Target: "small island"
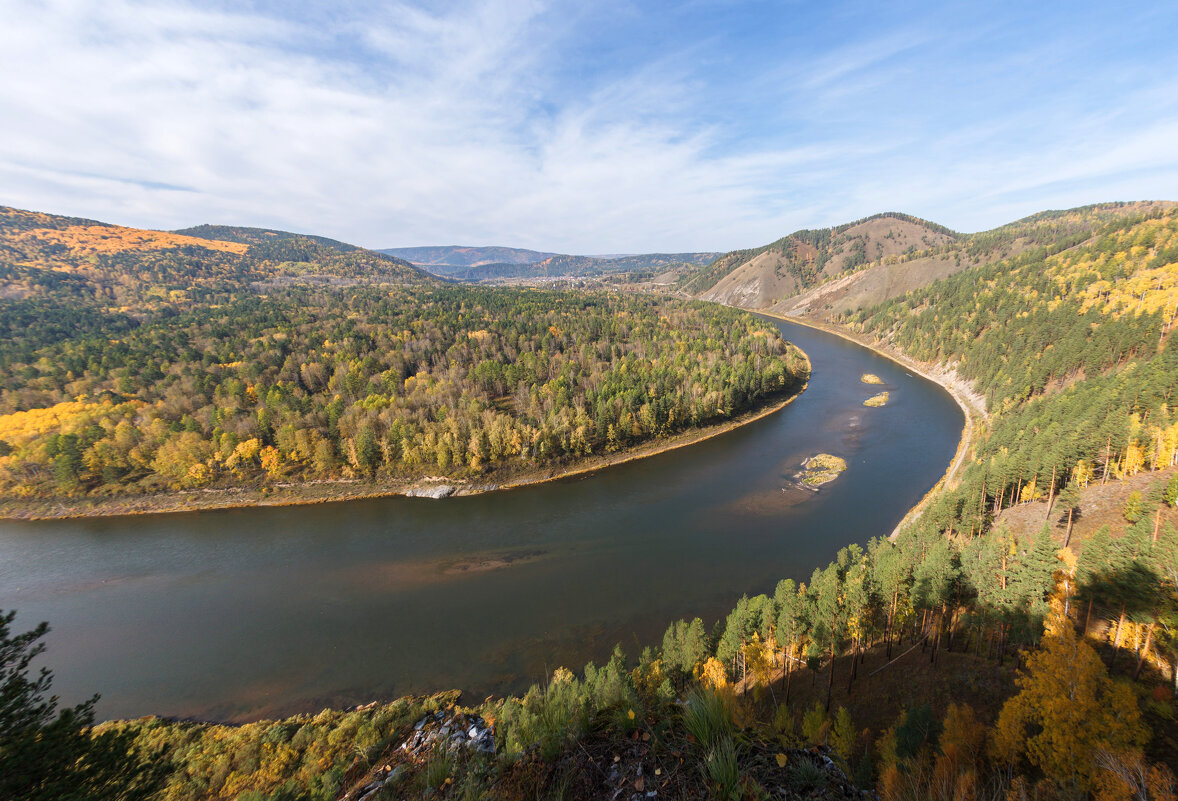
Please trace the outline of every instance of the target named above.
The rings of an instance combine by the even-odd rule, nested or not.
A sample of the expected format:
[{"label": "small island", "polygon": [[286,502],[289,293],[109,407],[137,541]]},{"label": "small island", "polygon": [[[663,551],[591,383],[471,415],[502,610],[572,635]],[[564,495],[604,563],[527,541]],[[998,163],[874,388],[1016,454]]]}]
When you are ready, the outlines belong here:
[{"label": "small island", "polygon": [[863,373],[860,379],[862,383],[874,385],[881,385],[885,382],[879,376],[872,373]]},{"label": "small island", "polygon": [[803,462],[802,466],[804,470],[800,481],[803,485],[812,488],[817,488],[833,481],[847,468],[846,461],[839,457],[825,453],[819,453]]},{"label": "small island", "polygon": [[886,405],[889,399],[889,393],[885,391],[872,396],[863,402],[863,406],[868,407],[881,407]]}]

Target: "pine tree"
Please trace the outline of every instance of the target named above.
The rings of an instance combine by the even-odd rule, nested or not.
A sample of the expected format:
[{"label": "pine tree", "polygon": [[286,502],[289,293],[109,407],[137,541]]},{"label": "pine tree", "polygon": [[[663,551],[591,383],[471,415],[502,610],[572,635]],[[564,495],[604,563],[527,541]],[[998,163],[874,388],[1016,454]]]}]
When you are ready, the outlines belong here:
[{"label": "pine tree", "polygon": [[1141,491],[1136,491],[1131,492],[1127,499],[1123,509],[1123,517],[1130,523],[1135,523],[1139,521],[1144,514],[1144,504]]},{"label": "pine tree", "polygon": [[30,663],[45,650],[39,641],[49,631],[45,622],[25,634],[13,635],[9,631],[16,612],[0,613],[0,798],[27,801],[59,801],[63,799],[85,799],[89,801],[137,801],[149,799],[161,788],[167,768],[159,755],[148,757],[134,751],[134,732],[110,730],[97,735],[93,733],[95,697],[74,707],[58,709],[56,696],[46,697],[52,685],[52,673],[44,668],[34,677],[29,676]]},{"label": "pine tree", "polygon": [[1066,529],[1064,539],[1064,546],[1069,548],[1075,513],[1079,507],[1081,496],[1080,488],[1075,483],[1070,483],[1062,489],[1057,498],[1057,508],[1066,519]]},{"label": "pine tree", "polygon": [[1046,599],[1048,594],[1055,587],[1054,573],[1061,566],[1057,557],[1057,549],[1048,527],[1044,526],[1040,531],[1031,547],[1017,563],[1012,575],[1013,593],[1022,609],[1029,617],[1034,628],[1040,627],[1048,612]]}]

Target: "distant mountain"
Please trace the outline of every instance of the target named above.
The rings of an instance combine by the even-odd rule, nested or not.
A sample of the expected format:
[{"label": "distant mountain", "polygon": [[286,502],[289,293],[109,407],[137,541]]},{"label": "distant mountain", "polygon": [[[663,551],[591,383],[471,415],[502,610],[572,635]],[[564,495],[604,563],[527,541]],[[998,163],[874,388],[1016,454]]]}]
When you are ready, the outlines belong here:
[{"label": "distant mountain", "polygon": [[531,279],[577,277],[595,277],[640,271],[656,270],[660,272],[681,267],[698,267],[707,264],[719,254],[714,252],[699,253],[645,254],[611,257],[555,255],[538,262],[529,264],[495,263],[464,267],[455,267],[435,265],[427,267],[434,274],[469,282],[491,282],[512,279]]},{"label": "distant mountain", "polygon": [[711,265],[680,278],[678,289],[700,298],[753,309],[764,309],[780,314],[831,317],[880,303],[961,271],[1020,254],[1034,247],[1058,247],[1081,242],[1110,220],[1167,207],[1172,203],[1139,202],[1102,204],[1067,210],[1043,212],[989,231],[965,235],[925,220],[900,213],[885,213],[833,228],[799,231],[760,248],[730,252],[715,260]]},{"label": "distant mountain", "polygon": [[380,249],[378,252],[403,259],[415,265],[426,267],[465,267],[489,264],[531,264],[542,261],[558,254],[541,252],[531,250],[496,246],[429,246],[423,247],[395,248]]}]

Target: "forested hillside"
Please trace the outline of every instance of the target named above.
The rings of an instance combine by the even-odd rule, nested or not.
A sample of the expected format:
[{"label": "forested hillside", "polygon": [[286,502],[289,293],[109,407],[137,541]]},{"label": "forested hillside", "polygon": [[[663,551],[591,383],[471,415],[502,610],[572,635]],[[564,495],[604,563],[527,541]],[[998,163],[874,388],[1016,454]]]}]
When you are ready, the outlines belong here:
[{"label": "forested hillside", "polygon": [[798,231],[772,243],[755,249],[733,251],[720,257],[692,275],[685,276],[680,282],[681,290],[708,300],[754,308],[763,308],[784,297],[790,296],[842,273],[854,270],[881,259],[928,249],[955,239],[957,235],[939,225],[898,213],[886,213],[832,228]]},{"label": "forested hillside", "polygon": [[829,229],[801,231],[758,249],[731,252],[679,282],[682,290],[697,297],[788,316],[802,315],[829,319],[889,300],[961,271],[1015,256],[1035,247],[1064,247],[1082,242],[1111,220],[1173,207],[1173,202],[1103,203],[1069,210],[1043,212],[998,228],[973,234],[960,234],[933,223],[893,212]]},{"label": "forested hillside", "polygon": [[516,248],[493,246],[426,246],[422,247],[388,248],[380,249],[379,252],[406,260],[416,265],[429,268],[438,267],[466,267],[487,264],[529,264],[538,262],[559,254]]},{"label": "forested hillside", "polygon": [[434,280],[405,261],[323,238],[262,229],[204,226],[173,232],[149,231],[84,220],[0,207],[0,297],[50,304],[56,299],[142,314],[160,308],[213,300],[226,290],[247,290],[252,282],[305,278],[382,282],[409,285],[427,285]]},{"label": "forested hillside", "polygon": [[260,229],[202,226],[175,233],[152,232],[10,210],[4,213],[0,353],[0,494],[18,509],[21,499],[99,497],[203,488],[263,487],[278,482],[334,481],[405,482],[428,475],[464,480],[627,449],[636,443],[723,421],[801,385],[806,364],[770,327],[744,314],[699,303],[600,293],[584,295],[446,287],[400,261],[331,240]]},{"label": "forested hillside", "polygon": [[946,527],[976,531],[985,525],[986,517],[1017,501],[1054,496],[1066,488],[1178,465],[1178,417],[1173,396],[1178,383],[1178,345],[1171,334],[1178,314],[1178,212],[1169,210],[1115,221],[1078,246],[1070,237],[934,284],[926,290],[846,318],[851,328],[888,340],[916,358],[932,362],[950,362],[985,395],[994,419],[958,489],[940,499],[932,514]]}]

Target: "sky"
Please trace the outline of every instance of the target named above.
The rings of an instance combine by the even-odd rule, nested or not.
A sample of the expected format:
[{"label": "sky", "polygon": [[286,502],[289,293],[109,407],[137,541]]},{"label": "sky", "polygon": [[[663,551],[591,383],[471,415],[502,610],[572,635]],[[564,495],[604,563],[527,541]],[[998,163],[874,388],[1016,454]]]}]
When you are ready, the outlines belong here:
[{"label": "sky", "polygon": [[581,254],[706,251],[759,246],[798,229],[835,225],[883,211],[903,211],[963,231],[985,230],[1041,210],[1115,200],[1178,199],[1178,4],[1171,2],[828,2],[455,0],[443,3],[0,0],[0,204],[141,227],[171,229],[204,223],[261,226],[324,235],[369,247],[493,244]]}]

